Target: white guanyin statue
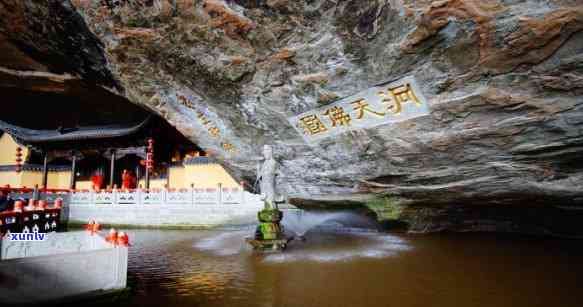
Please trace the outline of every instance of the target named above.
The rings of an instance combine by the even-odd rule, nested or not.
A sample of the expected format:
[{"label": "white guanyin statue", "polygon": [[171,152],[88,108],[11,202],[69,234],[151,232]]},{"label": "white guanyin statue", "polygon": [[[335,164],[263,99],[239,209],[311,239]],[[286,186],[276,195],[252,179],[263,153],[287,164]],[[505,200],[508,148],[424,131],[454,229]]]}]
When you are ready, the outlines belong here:
[{"label": "white guanyin statue", "polygon": [[284,197],[278,195],[276,185],[276,177],[278,173],[279,169],[278,162],[274,159],[273,154],[273,148],[269,145],[265,145],[263,148],[263,152],[264,160],[261,166],[258,165],[257,175],[257,179],[260,183],[260,191],[265,204],[265,209],[277,209],[277,202],[283,201]]}]

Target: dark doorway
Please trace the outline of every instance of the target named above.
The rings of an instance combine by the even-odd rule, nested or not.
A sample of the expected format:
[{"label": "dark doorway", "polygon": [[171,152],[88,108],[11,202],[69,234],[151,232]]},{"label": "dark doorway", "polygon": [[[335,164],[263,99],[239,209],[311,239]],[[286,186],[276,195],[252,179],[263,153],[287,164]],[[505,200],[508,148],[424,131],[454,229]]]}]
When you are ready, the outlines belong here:
[{"label": "dark doorway", "polygon": [[126,170],[131,173],[132,176],[139,178],[138,176],[142,176],[145,172],[144,167],[139,164],[142,158],[135,154],[127,154],[120,158],[115,161],[114,179],[114,183],[118,188],[122,188],[122,174],[124,170]]},{"label": "dark doorway", "polygon": [[109,183],[109,177],[110,159],[105,158],[102,154],[96,153],[91,155],[87,155],[82,159],[78,161],[78,166],[76,172],[76,181],[92,181],[92,176],[102,176],[103,183],[100,188],[105,188]]}]

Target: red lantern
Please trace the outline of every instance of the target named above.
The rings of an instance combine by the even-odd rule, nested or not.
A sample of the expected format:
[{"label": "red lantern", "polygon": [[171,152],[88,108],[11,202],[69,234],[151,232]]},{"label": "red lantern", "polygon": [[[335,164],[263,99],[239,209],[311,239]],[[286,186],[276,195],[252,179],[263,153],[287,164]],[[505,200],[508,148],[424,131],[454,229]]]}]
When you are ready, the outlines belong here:
[{"label": "red lantern", "polygon": [[21,157],[22,157],[22,149],[21,147],[17,147],[16,150],[16,165],[15,170],[17,173],[21,172],[22,168],[22,166],[21,162],[23,161]]},{"label": "red lantern", "polygon": [[125,233],[124,232],[120,232],[117,238],[117,245],[126,247],[130,246],[129,240],[129,236]]},{"label": "red lantern", "polygon": [[153,168],[154,161],[153,160],[153,153],[154,147],[153,149],[154,140],[151,138],[150,137],[147,141],[148,145],[147,148],[147,152],[146,159],[145,163],[148,170],[152,170]]},{"label": "red lantern", "polygon": [[101,230],[101,225],[93,220],[91,220],[88,224],[84,225],[84,228],[92,235],[96,234],[97,233]]},{"label": "red lantern", "polygon": [[117,231],[113,228],[111,228],[109,233],[105,238],[106,241],[114,245],[117,245],[118,239],[118,235]]}]

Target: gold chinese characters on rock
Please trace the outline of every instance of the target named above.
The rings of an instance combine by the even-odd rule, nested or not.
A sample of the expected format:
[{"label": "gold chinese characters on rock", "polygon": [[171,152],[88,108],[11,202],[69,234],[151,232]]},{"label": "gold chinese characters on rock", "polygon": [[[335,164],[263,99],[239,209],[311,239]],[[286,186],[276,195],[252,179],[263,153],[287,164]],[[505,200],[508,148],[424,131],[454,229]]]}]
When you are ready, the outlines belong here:
[{"label": "gold chinese characters on rock", "polygon": [[340,100],[330,105],[303,113],[288,119],[290,122],[308,143],[314,143],[328,137],[338,135],[350,130],[371,128],[379,125],[400,122],[429,114],[429,109],[426,100],[417,85],[414,77],[406,77],[397,81],[371,88],[352,96]]},{"label": "gold chinese characters on rock", "polygon": [[[209,134],[213,138],[221,138],[221,130],[202,112],[196,108],[196,107],[186,96],[178,94],[177,98],[180,103],[186,107],[195,111],[198,121],[202,126],[206,128]],[[224,142],[220,142],[221,146],[226,152],[235,154],[236,150],[235,146],[230,143]]]}]

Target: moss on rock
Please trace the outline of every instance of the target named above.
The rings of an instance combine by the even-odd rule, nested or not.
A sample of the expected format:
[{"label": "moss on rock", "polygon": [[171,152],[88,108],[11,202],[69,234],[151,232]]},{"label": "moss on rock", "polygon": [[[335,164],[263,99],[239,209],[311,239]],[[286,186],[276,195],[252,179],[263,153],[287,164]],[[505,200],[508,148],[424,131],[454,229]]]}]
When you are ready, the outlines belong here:
[{"label": "moss on rock", "polygon": [[366,201],[365,206],[373,211],[377,214],[377,218],[379,222],[390,220],[400,220],[404,211],[404,207],[397,198],[390,196],[383,196]]}]

